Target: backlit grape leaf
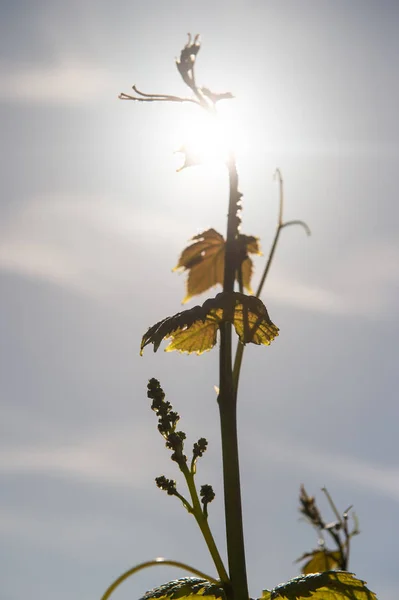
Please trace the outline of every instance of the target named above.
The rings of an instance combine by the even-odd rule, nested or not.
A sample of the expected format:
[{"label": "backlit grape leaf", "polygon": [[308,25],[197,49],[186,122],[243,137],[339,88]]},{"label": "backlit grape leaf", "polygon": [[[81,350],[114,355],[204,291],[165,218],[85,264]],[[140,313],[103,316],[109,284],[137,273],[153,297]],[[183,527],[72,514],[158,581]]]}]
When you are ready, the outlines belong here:
[{"label": "backlit grape leaf", "polygon": [[186,327],[179,328],[172,332],[167,338],[171,338],[171,341],[165,350],[169,352],[175,350],[182,352],[202,354],[203,352],[211,350],[215,346],[217,338],[217,332],[219,327],[219,323],[216,317],[211,313],[206,316],[205,321],[200,319],[193,322],[193,324]]},{"label": "backlit grape leaf", "polygon": [[218,284],[223,284],[224,270],[224,266],[225,244],[223,236],[213,229],[209,229],[193,237],[194,243],[183,250],[177,265],[174,269],[174,271],[182,269],[189,271],[186,285],[187,293],[182,303],[187,302],[192,296],[200,294],[212,287]]},{"label": "backlit grape leaf", "polygon": [[235,292],[230,293],[222,292],[214,298],[206,300],[202,306],[198,306],[162,320],[149,328],[142,338],[141,347],[141,355],[145,346],[151,343],[154,345],[154,353],[158,348],[163,339],[170,339],[171,341],[166,351],[176,350],[189,353],[194,352],[200,354],[212,348],[216,343],[217,332],[221,323],[225,321],[232,322],[241,342],[268,345],[278,335],[279,329],[271,322],[266,308],[262,301],[258,298]]},{"label": "backlit grape leaf", "polygon": [[297,577],[284,584],[279,585],[270,591],[266,590],[263,592],[262,599],[267,600],[301,600],[310,598],[312,600],[377,600],[376,595],[367,588],[364,581],[358,579],[351,573],[344,571],[330,571],[322,573],[314,574]]},{"label": "backlit grape leaf", "polygon": [[171,600],[182,600],[192,598],[199,596],[204,599],[215,600],[221,599],[225,600],[225,594],[222,586],[215,585],[205,579],[195,578],[184,578],[175,580],[162,585],[147,592],[140,600],[158,600],[162,599]]},{"label": "backlit grape leaf", "polygon": [[[225,241],[222,235],[213,229],[209,229],[197,235],[192,238],[193,243],[182,252],[177,265],[173,270],[189,270],[186,286],[187,294],[183,300],[183,304],[195,295],[201,294],[210,288],[218,284],[223,285],[225,254]],[[250,285],[253,269],[252,261],[247,254],[261,254],[258,239],[253,236],[240,235],[238,239],[240,261],[242,266],[242,280],[243,286],[248,292],[253,293]]]},{"label": "backlit grape leaf", "polygon": [[[241,263],[241,267],[242,285],[250,294],[254,293],[251,287],[251,280],[253,272],[253,263],[248,254],[253,254],[260,255],[262,254],[259,243],[259,239],[253,236],[248,236],[241,233],[238,238],[239,250],[239,263]],[[239,276],[237,278],[239,281]]]},{"label": "backlit grape leaf", "polygon": [[318,573],[335,569],[339,566],[340,552],[336,551],[322,550],[318,549],[305,554],[299,558],[296,562],[300,562],[306,558],[311,558],[302,566],[302,573],[305,574]]}]

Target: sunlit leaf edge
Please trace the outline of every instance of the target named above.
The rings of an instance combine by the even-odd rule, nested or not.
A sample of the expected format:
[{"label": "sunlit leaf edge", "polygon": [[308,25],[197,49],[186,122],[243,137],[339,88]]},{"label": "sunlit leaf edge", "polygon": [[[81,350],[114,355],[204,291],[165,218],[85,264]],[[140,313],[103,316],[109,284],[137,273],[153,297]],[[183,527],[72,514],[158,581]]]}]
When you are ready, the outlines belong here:
[{"label": "sunlit leaf edge", "polygon": [[376,595],[367,588],[364,581],[356,578],[353,573],[345,571],[325,571],[327,572],[299,576],[283,584],[280,584],[270,591],[270,596],[267,596],[268,590],[265,590],[262,597],[263,600],[274,600],[278,599],[295,600],[299,600],[311,597],[315,600],[324,600],[322,595],[318,593],[329,594],[335,600],[377,600]]},{"label": "sunlit leaf edge", "polygon": [[[192,325],[201,322],[205,324],[207,320],[214,322],[218,325],[226,320],[225,313],[232,309],[233,319],[227,319],[233,323],[241,341],[245,343],[251,343],[269,345],[274,338],[278,336],[279,330],[271,321],[265,306],[259,298],[235,292],[230,293],[222,292],[214,297],[206,300],[202,306],[197,306],[191,309],[180,312],[173,316],[165,318],[149,328],[142,338],[141,345],[141,355],[145,346],[153,342],[154,352],[156,352],[162,340],[172,338],[172,344],[166,350],[177,350],[190,353],[194,352],[201,353],[212,348],[216,342],[216,327],[211,342],[208,346],[199,345],[189,349],[180,347],[173,339],[175,335],[185,335]],[[198,338],[201,341],[200,334]]]},{"label": "sunlit leaf edge", "polygon": [[220,599],[225,600],[225,595],[223,587],[212,583],[205,579],[191,577],[187,577],[168,582],[147,592],[140,600],[158,600],[162,599],[173,600],[182,600],[185,598],[200,596],[204,598]]}]

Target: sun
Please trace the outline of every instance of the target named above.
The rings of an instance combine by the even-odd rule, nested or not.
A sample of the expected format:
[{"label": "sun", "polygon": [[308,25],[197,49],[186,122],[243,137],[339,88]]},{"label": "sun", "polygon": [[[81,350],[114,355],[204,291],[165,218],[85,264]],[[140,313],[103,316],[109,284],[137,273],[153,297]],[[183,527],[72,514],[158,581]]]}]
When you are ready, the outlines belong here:
[{"label": "sun", "polygon": [[184,154],[184,164],[177,170],[181,170],[185,167],[195,165],[208,164],[226,163],[230,154],[234,150],[231,129],[222,114],[210,114],[202,110],[193,110],[194,107],[185,107],[190,109],[183,112],[176,134],[178,141],[178,147],[176,152]]}]

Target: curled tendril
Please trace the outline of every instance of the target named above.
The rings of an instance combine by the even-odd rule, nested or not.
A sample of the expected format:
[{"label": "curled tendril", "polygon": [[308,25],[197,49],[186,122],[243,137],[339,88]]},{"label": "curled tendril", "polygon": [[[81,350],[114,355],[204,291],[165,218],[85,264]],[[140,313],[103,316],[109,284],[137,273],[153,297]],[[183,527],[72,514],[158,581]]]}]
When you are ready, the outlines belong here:
[{"label": "curled tendril", "polygon": [[149,567],[166,565],[164,566],[172,566],[183,569],[216,585],[220,585],[220,582],[212,577],[182,562],[170,560],[162,558],[156,558],[155,560],[147,561],[139,564],[125,572],[114,581],[108,588],[100,600],[108,600],[113,592],[117,589],[121,583],[141,570]]}]

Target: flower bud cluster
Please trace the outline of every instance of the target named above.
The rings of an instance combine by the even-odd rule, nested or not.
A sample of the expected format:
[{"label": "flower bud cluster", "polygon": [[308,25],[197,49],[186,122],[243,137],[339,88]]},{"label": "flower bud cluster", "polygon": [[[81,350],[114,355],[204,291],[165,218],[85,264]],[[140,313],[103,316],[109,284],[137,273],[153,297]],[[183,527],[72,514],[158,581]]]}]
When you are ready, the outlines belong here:
[{"label": "flower bud cluster", "polygon": [[152,401],[151,407],[158,417],[158,430],[166,441],[166,447],[172,451],[171,458],[181,466],[187,463],[187,457],[183,454],[184,445],[184,441],[186,437],[185,433],[181,431],[176,431],[176,427],[180,417],[178,413],[174,411],[171,403],[165,400],[165,394],[158,380],[154,378],[149,379],[147,395]]}]

